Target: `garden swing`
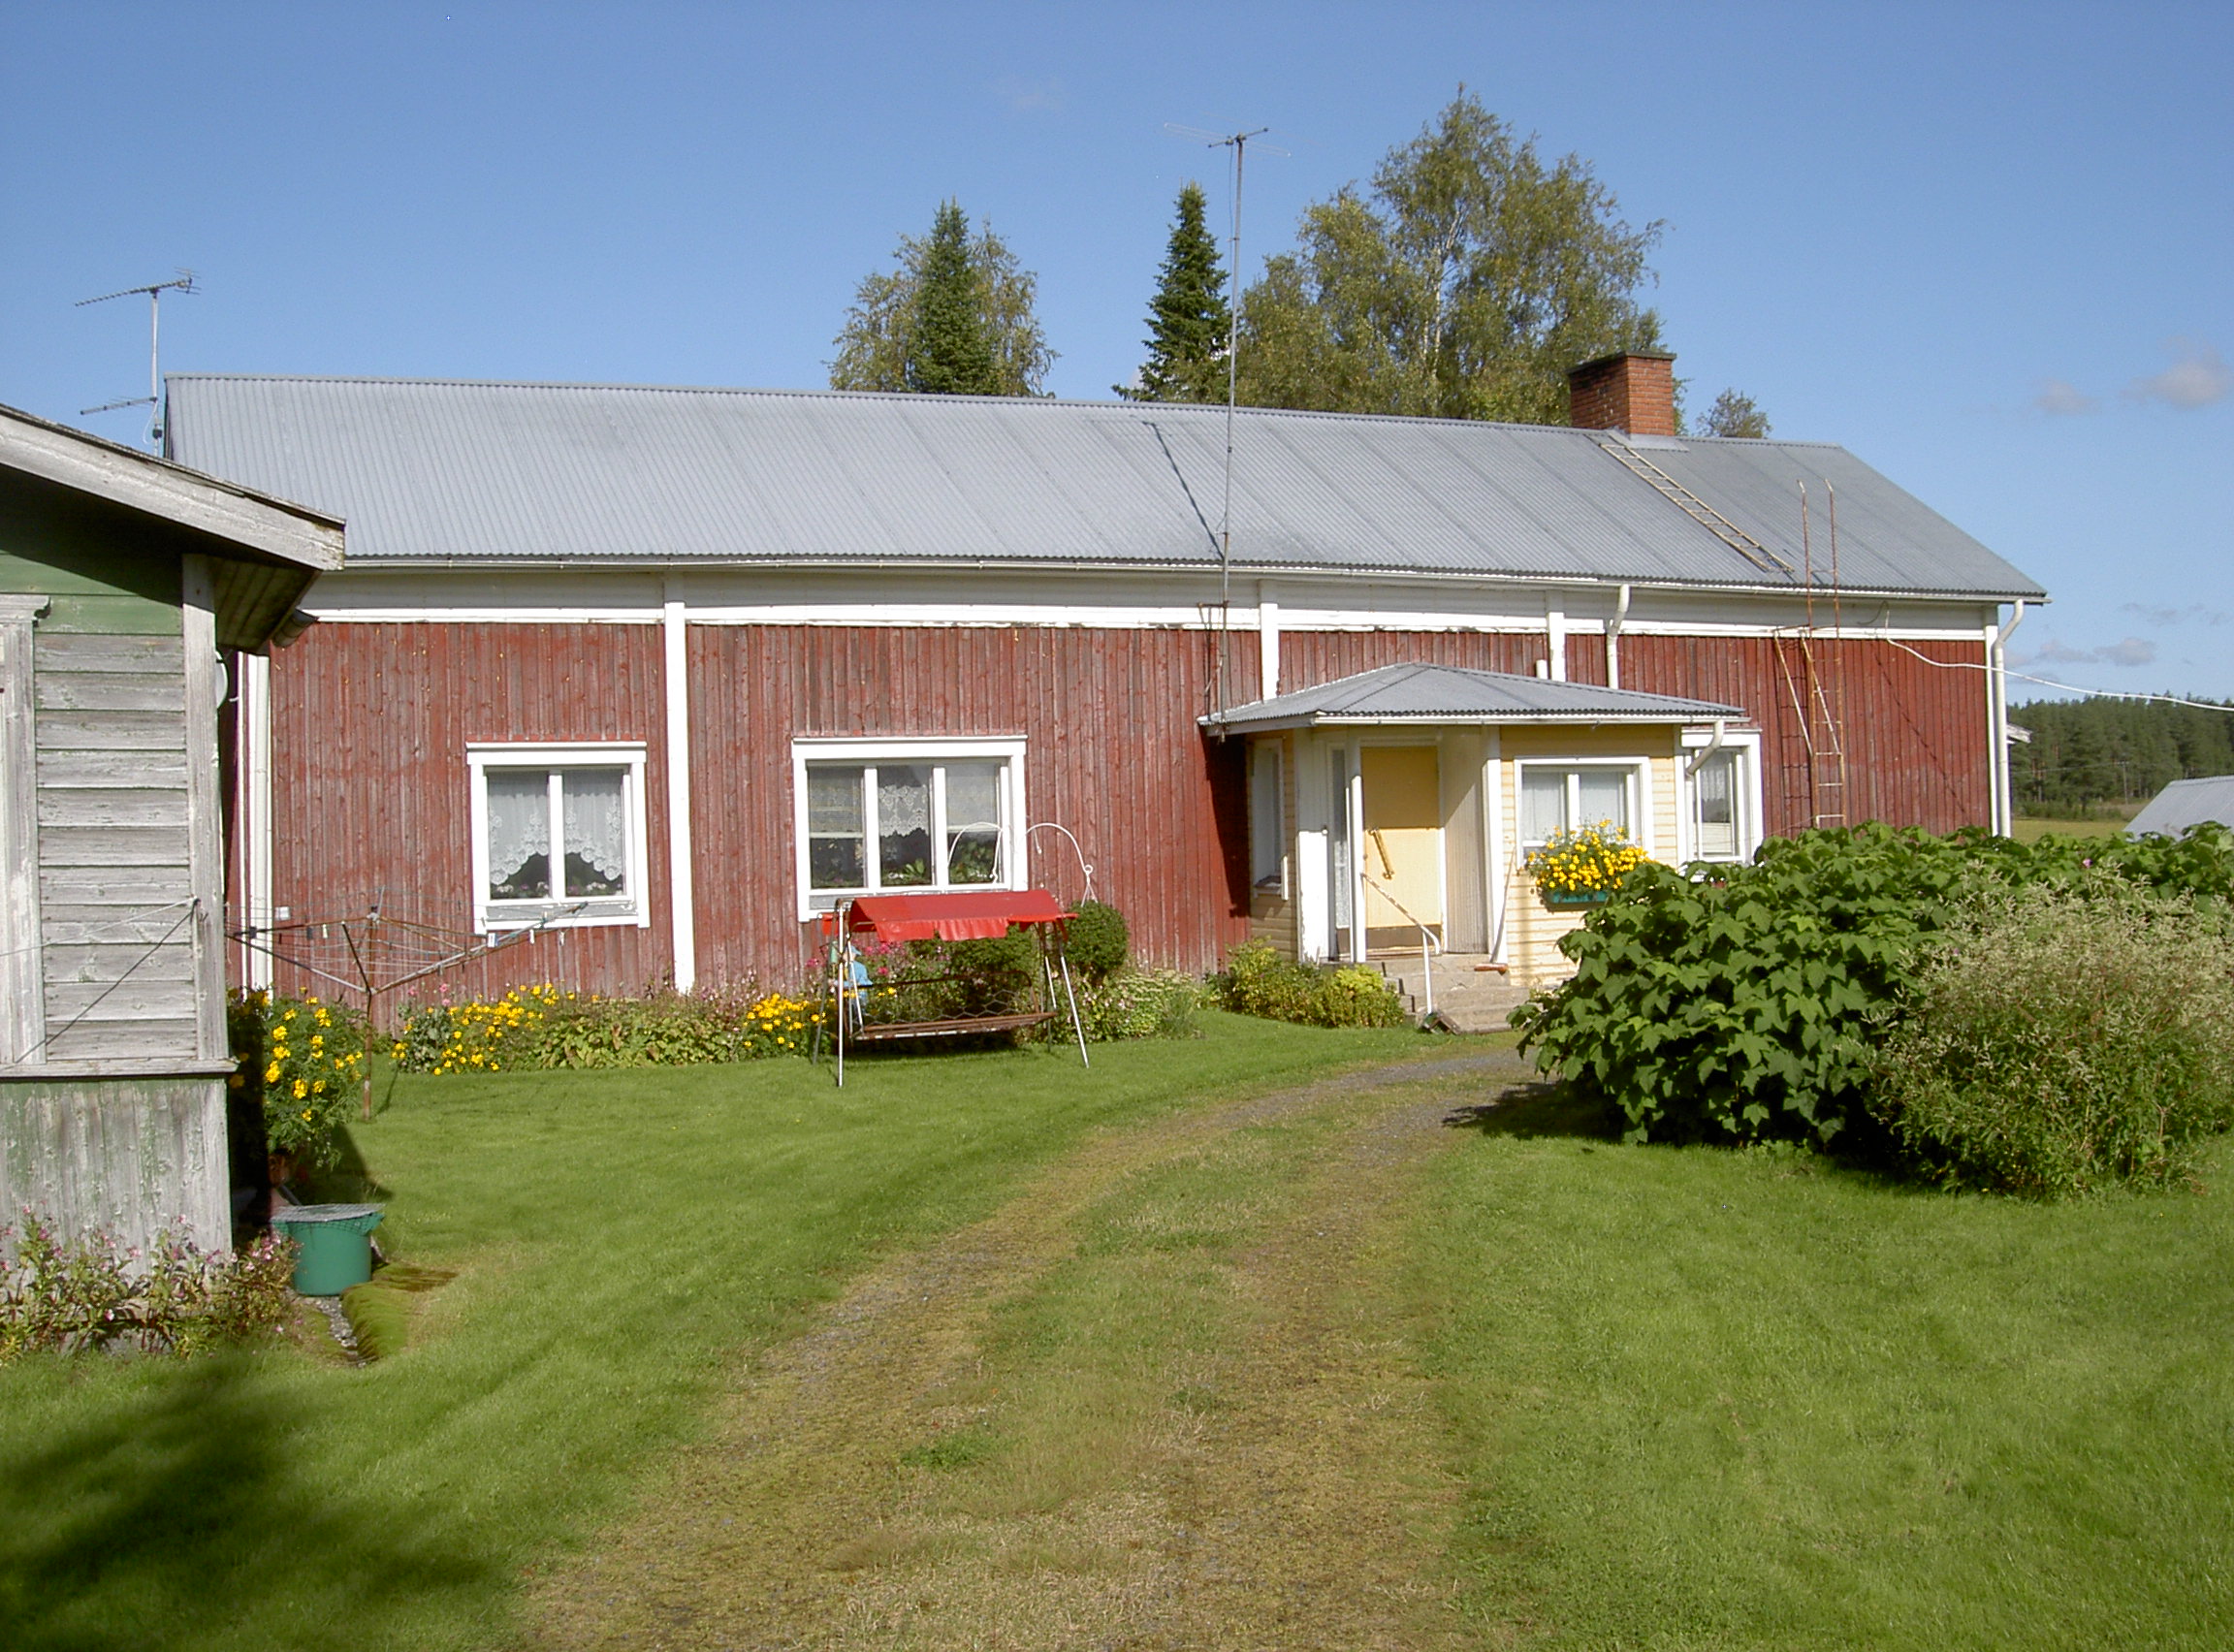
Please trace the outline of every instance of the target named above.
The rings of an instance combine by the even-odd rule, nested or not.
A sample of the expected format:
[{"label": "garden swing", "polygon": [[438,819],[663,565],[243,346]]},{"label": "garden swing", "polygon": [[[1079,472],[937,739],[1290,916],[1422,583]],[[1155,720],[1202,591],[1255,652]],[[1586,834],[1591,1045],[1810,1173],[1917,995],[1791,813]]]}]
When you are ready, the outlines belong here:
[{"label": "garden swing", "polygon": [[[1058,1021],[1067,1010],[1083,1065],[1091,1064],[1065,947],[1066,925],[1072,916],[1047,890],[1035,889],[864,896],[843,903],[822,921],[837,1084],[843,1085],[846,1045],[964,1036],[1025,1030]],[[911,989],[960,982],[967,977],[948,974],[875,976],[859,951],[863,941],[887,946],[917,940],[999,939],[1013,926],[1021,927],[1037,938],[1040,1001],[1037,1008],[879,1022],[870,1013],[878,995],[907,996]]]}]

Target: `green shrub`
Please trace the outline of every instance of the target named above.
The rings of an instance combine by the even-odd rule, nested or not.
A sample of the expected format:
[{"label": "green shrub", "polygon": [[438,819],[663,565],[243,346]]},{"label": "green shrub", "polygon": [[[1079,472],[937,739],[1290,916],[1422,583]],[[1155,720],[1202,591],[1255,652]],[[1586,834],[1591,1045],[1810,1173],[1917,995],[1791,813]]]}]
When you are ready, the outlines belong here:
[{"label": "green shrub", "polygon": [[1065,950],[1072,969],[1094,982],[1108,980],[1124,969],[1129,960],[1129,927],[1116,907],[1090,899],[1079,904],[1075,915],[1066,927]]},{"label": "green shrub", "polygon": [[320,1167],[330,1167],[339,1160],[338,1132],[359,1101],[366,1073],[366,1030],[362,1017],[342,1005],[275,996],[263,991],[235,992],[230,996],[227,1016],[231,1052],[238,1068],[229,1081],[233,1094],[261,1108],[266,1148]]},{"label": "green shrub", "polygon": [[[1120,974],[1108,979],[1083,984],[1079,989],[1079,1008],[1087,1038],[1096,1041],[1151,1037],[1183,1038],[1197,1036],[1197,1011],[1201,1002],[1202,985],[1197,978],[1175,970],[1154,969]],[[1069,1028],[1058,1028],[1058,1032],[1068,1036]]]},{"label": "green shrub", "polygon": [[2105,879],[2084,887],[2040,886],[1980,902],[1926,944],[1874,1065],[1873,1109],[1919,1170],[1946,1184],[2053,1197],[2095,1192],[2119,1184],[2168,1185],[2188,1175],[2203,1139],[2234,1123],[2234,945],[2217,913],[2199,914],[2189,899],[2160,900]]},{"label": "green shrub", "polygon": [[0,1252],[12,1255],[0,1272],[0,1363],[27,1352],[74,1353],[118,1344],[149,1352],[193,1353],[266,1337],[283,1322],[291,1302],[290,1287],[296,1246],[270,1235],[236,1253],[206,1253],[169,1235],[160,1236],[145,1253],[120,1246],[111,1235],[96,1233],[64,1242],[35,1213],[24,1211],[19,1229],[0,1229]]},{"label": "green shrub", "polygon": [[1627,1114],[1630,1139],[1831,1139],[1864,1116],[1874,1050],[1923,940],[1986,893],[2038,883],[2065,887],[2113,877],[2130,888],[2190,894],[2216,905],[2234,892],[2234,841],[2220,828],[2199,829],[2182,841],[2061,840],[2023,845],[1970,829],[1946,838],[1872,825],[1768,841],[1751,866],[1695,866],[1686,873],[1647,862],[1560,944],[1578,968],[1570,982],[1514,1012],[1526,1047],[1540,1048],[1548,1071],[1604,1094]]},{"label": "green shrub", "polygon": [[1403,1025],[1407,1019],[1402,1002],[1378,972],[1363,965],[1348,965],[1329,969],[1282,958],[1266,942],[1252,941],[1234,950],[1220,985],[1227,1006],[1238,1012],[1270,1019],[1325,1027],[1391,1027]]}]

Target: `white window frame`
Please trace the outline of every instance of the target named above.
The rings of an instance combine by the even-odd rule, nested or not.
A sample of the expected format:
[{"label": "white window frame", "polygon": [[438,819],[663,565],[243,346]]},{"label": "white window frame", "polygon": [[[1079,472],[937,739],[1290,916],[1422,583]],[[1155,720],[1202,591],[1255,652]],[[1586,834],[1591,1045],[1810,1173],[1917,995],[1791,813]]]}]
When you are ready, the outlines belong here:
[{"label": "white window frame", "polygon": [[1683,731],[1677,762],[1678,821],[1681,834],[1679,861],[1705,860],[1719,864],[1748,863],[1763,840],[1764,801],[1761,754],[1762,735],[1759,730],[1725,730],[1721,749],[1735,754],[1734,798],[1737,814],[1737,853],[1729,856],[1702,854],[1698,844],[1698,795],[1694,776],[1688,772],[1691,763],[1715,742],[1711,728],[1696,728]]},{"label": "white window frame", "polygon": [[1618,772],[1624,776],[1626,800],[1631,823],[1627,840],[1649,856],[1655,852],[1650,767],[1651,757],[1546,756],[1515,759],[1515,838],[1523,855],[1541,846],[1540,842],[1524,839],[1526,778],[1531,770],[1552,770],[1568,773],[1568,829],[1575,829],[1580,814],[1579,780],[1580,770]]},{"label": "white window frame", "polygon": [[[1249,746],[1247,773],[1252,890],[1256,894],[1285,899],[1289,896],[1289,857],[1287,825],[1285,753],[1278,736],[1252,741]],[[1269,788],[1269,811],[1261,809],[1267,781]]]},{"label": "white window frame", "polygon": [[[597,742],[559,744],[469,744],[471,856],[476,928],[483,934],[540,925],[553,928],[650,925],[645,775],[648,749],[644,743]],[[576,900],[493,901],[489,896],[487,775],[490,770],[622,770],[628,839],[625,853],[625,895]],[[554,867],[562,861],[563,844],[558,807],[555,801],[552,834]]]},{"label": "white window frame", "polygon": [[[948,762],[996,761],[1002,763],[1003,815],[1000,854],[1004,876],[989,884],[948,885],[943,865],[937,867],[930,885],[910,885],[895,893],[923,893],[985,889],[1020,890],[1029,887],[1026,846],[1025,740],[1021,737],[976,738],[802,738],[792,742],[793,825],[797,917],[804,923],[830,909],[840,901],[880,892],[877,882],[862,887],[815,889],[811,885],[807,770],[811,764],[938,766]],[[865,787],[863,868],[873,880],[879,878],[876,787]],[[943,817],[943,785],[933,787],[933,842],[942,843],[946,827]]]}]

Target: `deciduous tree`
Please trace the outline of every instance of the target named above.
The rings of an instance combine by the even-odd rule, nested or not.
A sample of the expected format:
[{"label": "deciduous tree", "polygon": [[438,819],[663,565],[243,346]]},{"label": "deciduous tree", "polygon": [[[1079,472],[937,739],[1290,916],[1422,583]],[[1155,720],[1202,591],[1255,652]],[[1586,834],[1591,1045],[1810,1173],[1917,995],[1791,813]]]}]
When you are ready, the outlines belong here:
[{"label": "deciduous tree", "polygon": [[839,337],[829,378],[833,389],[988,395],[1037,395],[1053,359],[1034,311],[1037,282],[986,222],[973,238],[966,214],[952,200],[940,207],[928,238],[901,237],[895,255],[896,269],[864,277]]},{"label": "deciduous tree", "polygon": [[1703,421],[1703,434],[1714,437],[1761,439],[1771,434],[1771,422],[1754,400],[1733,389],[1727,389],[1719,395]]},{"label": "deciduous tree", "polygon": [[1587,164],[1573,154],[1550,163],[1465,89],[1412,142],[1390,150],[1363,191],[1354,184],[1304,211],[1294,250],[1273,257],[1244,298],[1240,370],[1242,399],[1260,405],[1564,424],[1567,368],[1612,350],[1661,347],[1660,318],[1637,297],[1654,278],[1645,259],[1662,226],[1630,227]]}]

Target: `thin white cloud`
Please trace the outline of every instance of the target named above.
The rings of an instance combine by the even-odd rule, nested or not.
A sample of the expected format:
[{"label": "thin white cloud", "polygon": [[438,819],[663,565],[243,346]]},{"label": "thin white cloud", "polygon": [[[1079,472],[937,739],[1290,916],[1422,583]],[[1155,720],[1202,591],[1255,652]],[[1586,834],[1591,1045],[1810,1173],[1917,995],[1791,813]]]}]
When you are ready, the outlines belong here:
[{"label": "thin white cloud", "polygon": [[2207,608],[2200,604],[2190,604],[2184,608],[2156,606],[2129,602],[2120,605],[2120,611],[2131,614],[2154,625],[2169,626],[2190,620],[2211,626],[2223,626],[2229,618],[2226,613]]},{"label": "thin white cloud", "polygon": [[2079,649],[2052,639],[2019,664],[2100,664],[2131,668],[2154,663],[2157,651],[2154,643],[2144,639],[2129,637],[2113,644],[2093,649]]},{"label": "thin white cloud", "polygon": [[2217,349],[2195,338],[2177,338],[2167,341],[2167,348],[2175,357],[2174,365],[2157,374],[2135,379],[2125,390],[2126,397],[2141,401],[2159,401],[2181,410],[2191,410],[2218,402],[2234,390],[2234,369],[2227,365]]},{"label": "thin white cloud", "polygon": [[2099,406],[2099,401],[2064,380],[2050,378],[2042,380],[2032,404],[2037,411],[2052,416],[2072,416],[2094,412]]},{"label": "thin white cloud", "polygon": [[995,91],[1013,112],[1051,111],[1060,111],[1065,105],[1062,81],[1056,79],[1028,80],[1013,77],[1005,77],[995,84]]}]

